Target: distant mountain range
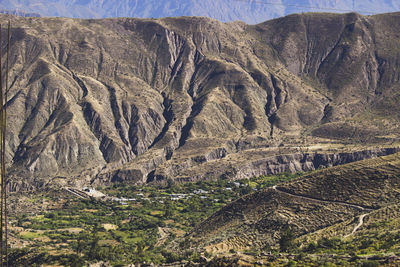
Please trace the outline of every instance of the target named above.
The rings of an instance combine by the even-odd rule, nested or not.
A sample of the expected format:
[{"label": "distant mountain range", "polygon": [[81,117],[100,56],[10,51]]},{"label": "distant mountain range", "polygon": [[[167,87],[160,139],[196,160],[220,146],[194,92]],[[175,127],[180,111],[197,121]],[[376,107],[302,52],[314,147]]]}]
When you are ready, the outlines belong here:
[{"label": "distant mountain range", "polygon": [[81,18],[133,17],[148,18],[173,17],[180,16],[204,16],[214,18],[225,22],[230,21],[241,20],[251,24],[258,23],[274,18],[279,17],[293,13],[312,12],[338,12],[342,13],[353,11],[364,14],[392,12],[400,10],[400,1],[398,0],[321,0],[205,0],[201,1],[189,0],[147,0],[143,1],[135,0],[45,0],[41,1],[33,0],[7,0],[5,1],[0,1],[0,9],[8,10],[12,10],[18,13],[37,13],[43,16],[55,16]]},{"label": "distant mountain range", "polygon": [[9,14],[25,17],[41,17],[41,15],[37,13],[28,13],[21,10],[0,10],[0,13],[5,14]]}]

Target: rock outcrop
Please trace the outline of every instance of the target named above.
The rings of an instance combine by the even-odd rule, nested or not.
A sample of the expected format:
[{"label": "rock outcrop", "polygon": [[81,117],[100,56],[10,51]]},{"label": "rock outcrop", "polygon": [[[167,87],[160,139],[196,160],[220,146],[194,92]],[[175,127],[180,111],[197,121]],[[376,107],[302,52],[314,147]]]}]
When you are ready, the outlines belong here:
[{"label": "rock outcrop", "polygon": [[[314,155],[336,154],[341,151],[340,145],[328,145],[358,143],[358,150],[366,150],[365,146],[380,147],[382,142],[397,142],[399,126],[399,56],[397,29],[400,25],[397,13],[367,17],[352,13],[343,15],[325,14],[294,15],[251,26],[240,22],[225,24],[212,19],[193,17],[154,19],[128,19],[82,20],[58,18],[28,18],[0,15],[4,19],[12,18],[9,99],[8,104],[7,162],[11,191],[46,184],[121,182],[142,183],[162,177],[192,179],[185,171],[197,169],[198,178],[217,177],[217,173],[236,173],[237,177],[262,174],[262,161],[253,160],[267,148],[278,163],[270,166],[271,172],[318,168]],[[308,155],[292,153],[300,142],[303,147],[316,147],[324,142],[332,153],[311,148]],[[348,156],[338,156],[325,159],[324,166],[348,161]],[[294,156],[277,156],[282,145]],[[304,156],[306,162],[297,166]]]}]

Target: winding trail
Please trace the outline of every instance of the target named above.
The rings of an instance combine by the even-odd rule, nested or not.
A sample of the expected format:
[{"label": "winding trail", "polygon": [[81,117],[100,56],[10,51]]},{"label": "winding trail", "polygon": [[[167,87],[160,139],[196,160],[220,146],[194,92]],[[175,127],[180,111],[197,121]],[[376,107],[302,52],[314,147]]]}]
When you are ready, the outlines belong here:
[{"label": "winding trail", "polygon": [[364,217],[369,214],[363,214],[359,217],[359,221],[358,225],[356,225],[352,232],[349,234],[344,236],[345,238],[350,236],[354,234],[363,224]]},{"label": "winding trail", "polygon": [[349,207],[355,208],[361,210],[370,211],[374,210],[373,208],[369,207],[362,206],[350,203],[344,202],[339,201],[327,200],[316,198],[309,196],[299,195],[291,193],[284,189],[280,187],[281,188],[276,187],[278,186],[276,185],[271,188],[278,192],[289,195],[290,196],[304,199],[314,201],[325,203],[330,203],[343,205]]},{"label": "winding trail", "polygon": [[168,233],[163,229],[165,228],[159,227],[158,228],[158,232],[160,236],[155,246],[157,247],[163,245],[168,238],[169,237],[169,233]]},{"label": "winding trail", "polygon": [[[373,211],[374,209],[367,207],[365,207],[354,204],[344,202],[336,201],[332,201],[315,198],[301,195],[297,195],[289,192],[285,190],[282,190],[282,188],[278,188],[276,184],[275,186],[272,187],[272,189],[278,192],[286,194],[291,196],[313,201],[316,201],[324,203],[330,203],[339,204],[350,207],[366,211]],[[345,238],[350,236],[352,235],[363,225],[365,216],[369,214],[367,213],[366,213],[359,216],[359,223],[354,227],[353,231],[349,234],[344,236]]]}]

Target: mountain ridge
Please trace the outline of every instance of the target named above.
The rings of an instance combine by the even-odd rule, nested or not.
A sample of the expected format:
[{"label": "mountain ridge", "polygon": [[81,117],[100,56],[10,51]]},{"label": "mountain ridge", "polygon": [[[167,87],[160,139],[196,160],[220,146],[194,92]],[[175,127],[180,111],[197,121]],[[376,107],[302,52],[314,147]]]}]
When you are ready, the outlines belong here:
[{"label": "mountain ridge", "polygon": [[[218,166],[227,159],[221,174],[240,168],[253,156],[261,160],[281,154],[294,154],[305,151],[325,154],[397,146],[398,140],[398,67],[399,50],[395,49],[399,36],[394,30],[400,22],[396,13],[369,17],[353,13],[343,15],[310,13],[302,15],[292,15],[255,25],[248,25],[240,22],[222,23],[216,20],[200,17],[152,19],[115,19],[93,20],[50,18],[27,18],[2,15],[5,19],[12,18],[10,74],[11,85],[9,107],[9,133],[7,137],[7,161],[13,190],[32,188],[50,183],[83,185],[115,181],[134,183],[143,183],[153,180],[180,177],[191,179],[206,170],[213,179],[220,177]],[[188,178],[185,173],[193,173]]]},{"label": "mountain ridge", "polygon": [[0,3],[1,8],[9,10],[23,10],[28,13],[38,13],[44,16],[54,16],[84,18],[129,17],[153,18],[186,16],[204,16],[214,18],[225,22],[230,21],[241,20],[251,24],[259,23],[266,20],[284,16],[293,13],[316,12],[340,12],[340,13],[353,11],[365,14],[371,14],[393,12],[400,10],[400,4],[393,1],[384,1],[370,0],[361,2],[352,0],[340,1],[302,0],[303,1],[286,0],[274,2],[269,2],[246,0],[195,1],[192,0],[188,1],[168,0],[160,1],[141,1],[133,0],[120,2],[113,0],[101,1],[97,0],[81,1],[49,0],[44,2],[15,0]]}]

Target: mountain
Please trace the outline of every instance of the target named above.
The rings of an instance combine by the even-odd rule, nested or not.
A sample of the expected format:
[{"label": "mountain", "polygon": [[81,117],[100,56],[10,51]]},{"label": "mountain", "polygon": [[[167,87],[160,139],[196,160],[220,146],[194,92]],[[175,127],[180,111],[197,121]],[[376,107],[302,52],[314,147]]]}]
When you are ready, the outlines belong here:
[{"label": "mountain", "polygon": [[400,38],[397,29],[400,25],[399,13],[373,16],[363,16],[355,13],[343,14],[311,14],[289,16],[252,26],[241,22],[224,23],[208,18],[192,17],[153,19],[116,19],[88,20],[57,18],[30,18],[1,15],[3,20],[12,19],[8,116],[8,129],[6,141],[9,189],[13,191],[38,188],[50,184],[78,186],[90,184],[95,185],[119,182],[136,184],[157,180],[174,179],[179,181],[226,178],[235,179],[281,172],[307,171],[397,152],[400,120],[399,65],[400,52],[398,45]]},{"label": "mountain", "polygon": [[184,16],[205,16],[226,22],[230,21],[241,20],[251,24],[262,22],[266,20],[279,17],[293,13],[312,12],[344,12],[355,11],[364,14],[371,14],[393,12],[400,10],[400,2],[393,0],[380,1],[376,0],[352,0],[332,1],[310,0],[285,0],[271,1],[235,0],[220,0],[216,1],[210,0],[201,1],[187,0],[165,0],[161,1],[149,0],[144,1],[132,0],[127,1],[109,0],[76,0],[72,1],[60,0],[35,1],[33,0],[9,0],[0,2],[0,8],[10,10],[22,10],[29,13],[38,13],[44,16],[59,16],[64,17],[87,18],[126,17],[154,18]]},{"label": "mountain", "polygon": [[[294,243],[298,242],[301,249],[305,252],[312,254],[316,252],[317,246],[325,250],[336,249],[338,254],[353,253],[361,249],[361,254],[369,249],[367,254],[373,255],[374,250],[389,255],[390,247],[396,244],[399,233],[398,228],[393,226],[399,224],[400,153],[393,155],[349,164],[318,171],[301,177],[293,181],[285,183],[247,195],[226,206],[196,227],[186,242],[194,248],[214,254],[225,255],[232,254],[232,251],[267,251],[274,247],[282,250],[282,239],[288,228],[292,231]],[[332,262],[336,256],[325,254]],[[345,261],[354,262],[357,258],[350,258]],[[387,244],[377,247],[380,241]],[[328,244],[336,241],[336,245]],[[274,262],[275,258],[269,261]]]},{"label": "mountain", "polygon": [[34,13],[27,13],[22,11],[10,10],[0,10],[0,13],[6,14],[10,14],[19,16],[30,17],[40,17],[40,14]]}]

